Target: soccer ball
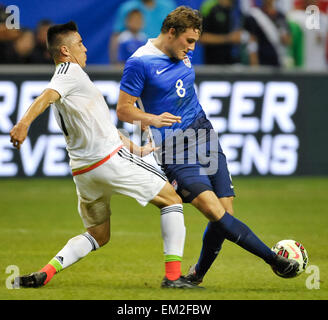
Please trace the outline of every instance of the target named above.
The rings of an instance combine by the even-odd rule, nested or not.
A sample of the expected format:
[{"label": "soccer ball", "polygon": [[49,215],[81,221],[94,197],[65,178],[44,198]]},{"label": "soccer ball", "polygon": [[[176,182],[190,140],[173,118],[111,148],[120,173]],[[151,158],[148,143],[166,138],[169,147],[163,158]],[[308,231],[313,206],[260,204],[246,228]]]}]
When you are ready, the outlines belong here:
[{"label": "soccer ball", "polygon": [[[303,245],[297,241],[293,240],[281,240],[271,248],[277,254],[289,259],[293,259],[299,263],[299,267],[295,274],[290,277],[295,277],[299,275],[304,272],[307,266],[308,262],[308,257],[307,252]],[[272,268],[275,274],[276,274],[283,277],[278,271],[273,268]]]}]

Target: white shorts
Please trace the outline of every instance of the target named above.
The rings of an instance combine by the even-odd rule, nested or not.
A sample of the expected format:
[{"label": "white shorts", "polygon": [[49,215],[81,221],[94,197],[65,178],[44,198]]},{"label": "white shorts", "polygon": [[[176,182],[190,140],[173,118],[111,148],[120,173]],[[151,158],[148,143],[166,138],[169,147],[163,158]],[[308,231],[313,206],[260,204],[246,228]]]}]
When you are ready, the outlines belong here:
[{"label": "white shorts", "polygon": [[123,147],[110,159],[98,167],[90,171],[74,176],[73,179],[76,185],[78,200],[78,207],[79,213],[86,228],[96,226],[108,220],[110,215],[110,199],[113,194],[123,194],[135,198],[140,204],[144,206],[157,195],[164,186],[167,180],[167,178],[155,168],[140,158],[130,153],[127,149]]}]

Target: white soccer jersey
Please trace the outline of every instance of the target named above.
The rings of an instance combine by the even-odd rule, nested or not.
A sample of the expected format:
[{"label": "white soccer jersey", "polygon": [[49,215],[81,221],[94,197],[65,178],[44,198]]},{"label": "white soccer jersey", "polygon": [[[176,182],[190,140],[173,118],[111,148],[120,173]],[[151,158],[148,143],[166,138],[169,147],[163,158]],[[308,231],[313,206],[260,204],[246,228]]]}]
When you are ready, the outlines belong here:
[{"label": "white soccer jersey", "polygon": [[53,89],[59,93],[61,98],[54,103],[53,108],[57,122],[64,134],[67,145],[67,150],[69,155],[71,168],[75,169],[87,166],[101,160],[108,155],[122,144],[117,129],[111,121],[109,109],[101,93],[82,69],[80,65],[70,62],[66,62],[56,66],[55,72],[47,88]]}]

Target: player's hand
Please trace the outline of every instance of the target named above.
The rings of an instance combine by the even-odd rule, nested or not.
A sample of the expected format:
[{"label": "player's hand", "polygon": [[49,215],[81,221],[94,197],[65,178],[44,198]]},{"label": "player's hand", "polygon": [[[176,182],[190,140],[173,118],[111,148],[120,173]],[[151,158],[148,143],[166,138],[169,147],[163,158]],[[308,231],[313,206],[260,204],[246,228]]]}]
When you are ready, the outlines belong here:
[{"label": "player's hand", "polygon": [[142,131],[149,132],[149,127],[150,126],[146,125],[141,124],[141,129]]},{"label": "player's hand", "polygon": [[159,149],[159,147],[153,147],[151,142],[148,142],[148,143],[141,147],[140,148],[140,156],[143,157]]},{"label": "player's hand", "polygon": [[249,32],[248,32],[244,30],[238,30],[231,32],[227,35],[227,39],[229,43],[236,44],[245,44],[249,42],[250,36]]},{"label": "player's hand", "polygon": [[160,115],[156,116],[155,116],[152,122],[152,124],[153,126],[158,128],[167,126],[171,126],[175,123],[181,123],[181,118],[180,116],[176,116],[170,113],[166,112],[165,112]]},{"label": "player's hand", "polygon": [[27,136],[28,130],[28,126],[21,122],[18,122],[12,129],[10,132],[11,142],[15,148],[20,149],[21,144],[22,144]]}]

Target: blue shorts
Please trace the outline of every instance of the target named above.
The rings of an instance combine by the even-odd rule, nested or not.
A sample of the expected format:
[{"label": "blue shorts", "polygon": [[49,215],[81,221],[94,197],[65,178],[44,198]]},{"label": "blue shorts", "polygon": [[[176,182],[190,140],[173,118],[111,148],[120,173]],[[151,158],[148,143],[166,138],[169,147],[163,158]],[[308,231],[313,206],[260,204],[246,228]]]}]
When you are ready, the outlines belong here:
[{"label": "blue shorts", "polygon": [[[172,185],[185,203],[189,203],[201,193],[208,190],[213,191],[219,198],[226,197],[235,196],[232,183],[231,176],[228,170],[226,158],[219,143],[218,136],[211,124],[204,114],[190,125],[187,129],[194,130],[196,139],[192,143],[188,145],[188,139],[185,138],[181,140],[185,148],[181,148],[181,152],[173,155],[171,161],[164,160],[165,150],[162,155],[162,168]],[[178,147],[174,145],[174,151]]]}]

